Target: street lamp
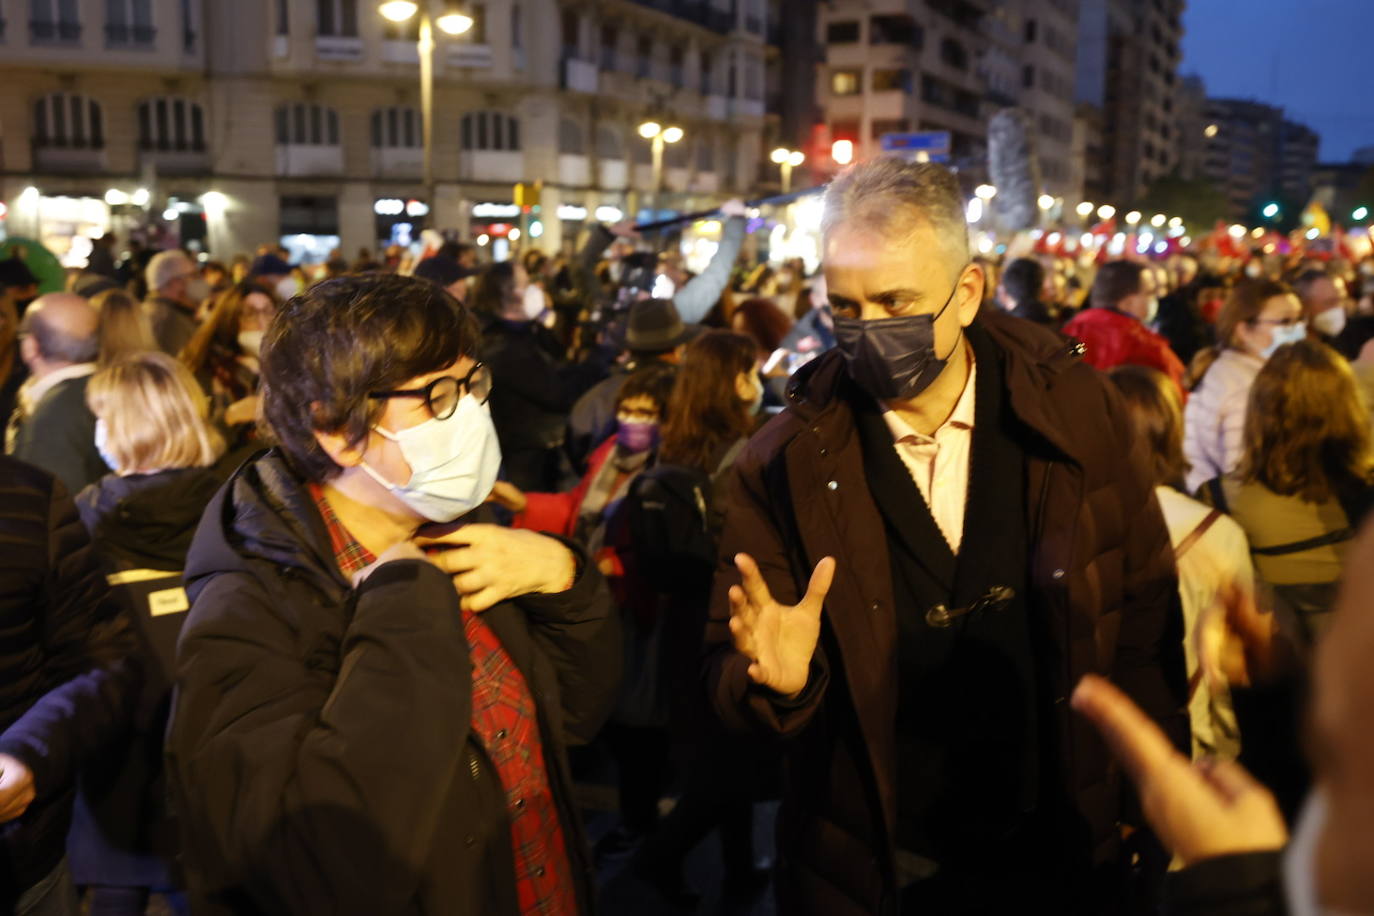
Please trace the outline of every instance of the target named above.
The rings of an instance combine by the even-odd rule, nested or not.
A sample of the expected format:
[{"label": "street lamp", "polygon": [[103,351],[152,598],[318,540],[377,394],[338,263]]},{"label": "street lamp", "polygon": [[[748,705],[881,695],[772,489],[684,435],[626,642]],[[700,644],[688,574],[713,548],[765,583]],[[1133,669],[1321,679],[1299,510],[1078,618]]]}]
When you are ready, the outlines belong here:
[{"label": "street lamp", "polygon": [[402,23],[419,14],[417,46],[420,66],[423,161],[423,177],[426,201],[432,208],[434,204],[433,147],[434,95],[434,41],[433,28],[436,23],[448,35],[460,35],[472,27],[473,19],[462,12],[452,0],[446,0],[444,12],[435,20],[431,18],[427,0],[418,3],[413,0],[385,0],[377,6],[379,14],[391,22]]},{"label": "street lamp", "polygon": [[1086,219],[1093,213],[1095,206],[1091,201],[1083,201],[1076,207],[1076,213],[1082,218]]},{"label": "street lamp", "polygon": [[1125,216],[1125,220],[1127,224],[1133,227],[1138,225],[1142,218],[1141,212],[1137,210],[1131,210]]},{"label": "street lamp", "polygon": [[1153,227],[1160,228],[1166,224],[1167,218],[1164,214],[1158,213],[1153,216],[1152,217],[1150,222]]},{"label": "street lamp", "polygon": [[802,152],[780,147],[774,150],[771,155],[771,161],[780,166],[782,179],[782,190],[784,194],[791,192],[792,174],[794,168],[804,163],[806,157]]},{"label": "street lamp", "polygon": [[655,121],[646,121],[639,126],[638,131],[641,137],[651,142],[653,170],[652,184],[654,205],[657,210],[662,182],[663,164],[663,157],[666,144],[676,143],[682,140],[684,135],[682,128],[675,126],[664,127]]},{"label": "street lamp", "polygon": [[993,186],[989,184],[981,184],[975,190],[975,195],[985,202],[992,199],[997,193],[997,189]]},{"label": "street lamp", "polygon": [[1097,208],[1097,214],[1100,219],[1105,220],[1112,218],[1116,214],[1116,209],[1113,205],[1105,204]]},{"label": "street lamp", "polygon": [[1052,209],[1055,203],[1055,198],[1048,194],[1043,194],[1039,196],[1037,203],[1040,209],[1046,211]]}]

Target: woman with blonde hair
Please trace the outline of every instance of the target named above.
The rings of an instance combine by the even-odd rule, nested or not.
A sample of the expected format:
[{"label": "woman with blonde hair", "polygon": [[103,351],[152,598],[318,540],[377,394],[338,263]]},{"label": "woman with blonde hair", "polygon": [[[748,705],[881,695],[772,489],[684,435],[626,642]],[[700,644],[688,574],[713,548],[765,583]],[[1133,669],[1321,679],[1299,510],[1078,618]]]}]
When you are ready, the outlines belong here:
[{"label": "woman with blonde hair", "polygon": [[[149,351],[119,355],[90,378],[86,401],[96,417],[96,445],[113,472],[82,490],[75,500],[98,560],[114,582],[150,575],[147,570],[180,573],[204,508],[243,455],[226,455],[223,437],[208,421],[206,400],[187,367],[161,352]],[[76,883],[90,890],[92,912],[144,912],[150,893],[175,891],[176,834],[162,802],[160,750],[171,686],[155,652],[146,657],[147,683],[131,733],[99,756],[99,765],[84,775],[69,837],[69,857]],[[165,629],[178,626],[175,602],[155,613],[151,596],[127,604],[140,633],[158,631],[166,642],[175,637]],[[164,597],[177,593],[178,577],[162,588]]]},{"label": "woman with blonde hair", "polygon": [[1259,577],[1272,586],[1291,633],[1309,646],[1320,634],[1333,603],[1350,541],[1374,501],[1374,448],[1371,444],[1371,422],[1348,363],[1334,349],[1315,341],[1305,340],[1276,350],[1255,378],[1245,422],[1243,455],[1237,473],[1206,483],[1203,493],[1215,506],[1231,513],[1248,537]]},{"label": "woman with blonde hair", "polygon": [[91,303],[98,313],[97,337],[98,341],[97,367],[106,367],[125,354],[158,349],[147,313],[140,302],[122,288],[110,288],[99,293],[91,299]]}]

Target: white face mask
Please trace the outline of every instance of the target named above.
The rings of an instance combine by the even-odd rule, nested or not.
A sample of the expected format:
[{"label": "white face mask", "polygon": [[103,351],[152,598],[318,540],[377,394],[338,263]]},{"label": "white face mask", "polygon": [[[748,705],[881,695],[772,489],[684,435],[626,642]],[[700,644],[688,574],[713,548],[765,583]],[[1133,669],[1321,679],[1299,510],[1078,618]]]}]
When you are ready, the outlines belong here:
[{"label": "white face mask", "polygon": [[1158,296],[1151,296],[1148,301],[1147,308],[1147,313],[1143,323],[1149,325],[1154,324],[1157,318],[1160,304]]},{"label": "white face mask", "polygon": [[261,346],[265,332],[260,330],[239,331],[237,339],[240,350],[244,353],[256,359],[260,358]]},{"label": "white face mask", "polygon": [[1343,307],[1335,307],[1319,313],[1312,318],[1312,324],[1318,332],[1328,337],[1336,337],[1344,330],[1347,320],[1347,313]]},{"label": "white face mask", "polygon": [[531,283],[525,289],[523,300],[523,313],[528,320],[536,320],[543,314],[546,308],[546,302],[543,290],[537,284]]},{"label": "white face mask", "polygon": [[1290,326],[1273,326],[1271,333],[1272,337],[1270,345],[1262,351],[1262,356],[1267,360],[1280,347],[1285,345],[1299,342],[1305,339],[1307,335],[1306,323],[1299,322]]},{"label": "white face mask", "polygon": [[300,292],[300,284],[294,276],[286,276],[278,282],[275,289],[278,296],[282,301],[288,300]]},{"label": "white face mask", "polygon": [[461,397],[453,415],[446,420],[430,419],[413,427],[395,432],[375,426],[378,433],[397,444],[412,473],[408,483],[392,483],[365,462],[360,463],[361,469],[421,516],[434,522],[445,523],[454,521],[485,501],[494,486],[501,462],[500,446],[488,407],[469,395]]},{"label": "white face mask", "polygon": [[108,449],[108,432],[107,427],[103,419],[97,418],[95,423],[94,434],[94,444],[101,458],[112,471],[119,473],[119,465],[115,458],[111,455]]}]

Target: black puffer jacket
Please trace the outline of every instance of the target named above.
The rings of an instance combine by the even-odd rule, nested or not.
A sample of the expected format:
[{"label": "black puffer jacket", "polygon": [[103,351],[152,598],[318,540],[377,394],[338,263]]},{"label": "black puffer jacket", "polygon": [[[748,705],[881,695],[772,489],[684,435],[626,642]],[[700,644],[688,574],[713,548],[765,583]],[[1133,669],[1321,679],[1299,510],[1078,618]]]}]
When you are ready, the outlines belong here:
[{"label": "black puffer jacket", "polygon": [[[518,913],[510,832],[503,789],[480,743],[470,735],[471,667],[456,593],[449,577],[422,560],[388,563],[354,590],[338,571],[324,524],[303,482],[274,451],[243,466],[208,506],[188,558],[185,576],[193,604],[179,644],[177,686],[167,747],[173,798],[183,825],[186,878],[198,913],[423,914],[499,916]],[[484,617],[526,678],[536,701],[549,774],[583,911],[591,908],[591,867],[572,800],[565,746],[592,738],[613,705],[619,678],[619,633],[604,580],[589,563],[575,585],[562,595],[527,595],[486,611]]]},{"label": "black puffer jacket", "polygon": [[134,644],[128,625],[109,593],[75,509],[61,484],[50,474],[8,457],[0,457],[0,664],[0,752],[21,760],[34,774],[37,798],[21,818],[0,826],[0,912],[8,912],[14,896],[47,875],[61,860],[71,811],[76,771],[84,755],[127,725],[141,667],[131,659]]}]

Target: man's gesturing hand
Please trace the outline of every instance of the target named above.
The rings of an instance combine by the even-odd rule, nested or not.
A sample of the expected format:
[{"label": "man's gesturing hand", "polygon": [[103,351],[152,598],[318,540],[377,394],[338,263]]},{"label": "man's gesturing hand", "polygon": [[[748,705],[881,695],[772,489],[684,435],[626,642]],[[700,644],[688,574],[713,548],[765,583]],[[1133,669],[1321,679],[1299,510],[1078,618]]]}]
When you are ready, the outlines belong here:
[{"label": "man's gesturing hand", "polygon": [[35,798],[35,791],[33,775],[26,765],[14,757],[7,755],[0,755],[0,824],[6,823],[22,816]]},{"label": "man's gesturing hand", "polygon": [[1222,855],[1280,849],[1288,840],[1285,825],[1273,796],[1235,762],[1210,760],[1191,762],[1175,749],[1160,728],[1123,693],[1101,677],[1086,675],[1073,694],[1072,707],[1093,722],[1137,788],[1144,814],[1162,842],[1187,865]]},{"label": "man's gesturing hand", "polygon": [[731,618],[729,624],[737,650],[752,661],[747,671],[754,681],[784,695],[795,695],[805,687],[811,661],[818,639],[823,603],[833,580],[836,565],[833,558],[824,558],[816,565],[805,596],[800,603],[792,607],[784,607],[774,600],[753,559],[742,552],[734,558],[744,584],[730,587]]}]

